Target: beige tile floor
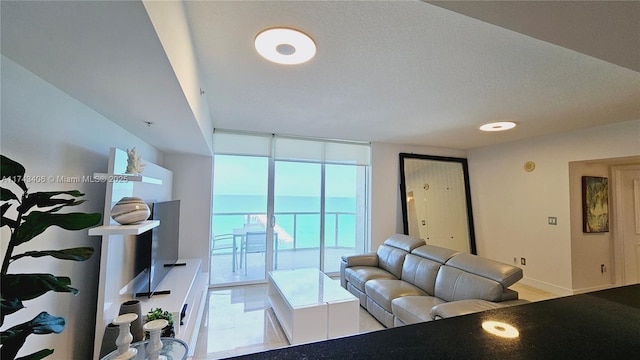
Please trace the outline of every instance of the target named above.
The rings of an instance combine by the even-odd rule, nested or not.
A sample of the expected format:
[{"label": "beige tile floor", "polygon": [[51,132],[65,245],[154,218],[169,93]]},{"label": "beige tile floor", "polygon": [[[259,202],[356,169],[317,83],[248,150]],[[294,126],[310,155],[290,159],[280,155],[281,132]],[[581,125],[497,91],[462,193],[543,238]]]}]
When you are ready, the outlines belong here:
[{"label": "beige tile floor", "polygon": [[[202,360],[219,359],[288,346],[287,340],[268,302],[266,284],[211,289],[208,293],[204,315],[196,346],[192,360]],[[519,292],[520,298],[532,301],[540,301],[556,297],[556,295],[523,284],[516,284],[510,288]],[[360,308],[360,333],[385,329],[384,327],[362,308]]]}]

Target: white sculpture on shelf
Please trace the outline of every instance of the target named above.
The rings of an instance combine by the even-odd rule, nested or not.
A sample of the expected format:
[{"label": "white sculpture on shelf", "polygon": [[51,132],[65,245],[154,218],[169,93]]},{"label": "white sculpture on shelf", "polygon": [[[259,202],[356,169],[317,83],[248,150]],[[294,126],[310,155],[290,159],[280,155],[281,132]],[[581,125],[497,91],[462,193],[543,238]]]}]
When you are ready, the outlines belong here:
[{"label": "white sculpture on shelf", "polygon": [[145,166],[142,162],[142,158],[136,154],[135,146],[131,150],[127,149],[126,150],[128,156],[127,163],[127,167],[125,173],[128,174],[141,174]]},{"label": "white sculpture on shelf", "polygon": [[131,313],[127,314],[123,314],[114,319],[112,323],[115,325],[119,326],[119,334],[116,340],[116,344],[118,352],[117,356],[112,359],[124,360],[131,359],[135,357],[137,353],[137,349],[131,348],[130,349],[130,345],[133,339],[133,336],[130,331],[130,324],[138,318],[138,314]]}]

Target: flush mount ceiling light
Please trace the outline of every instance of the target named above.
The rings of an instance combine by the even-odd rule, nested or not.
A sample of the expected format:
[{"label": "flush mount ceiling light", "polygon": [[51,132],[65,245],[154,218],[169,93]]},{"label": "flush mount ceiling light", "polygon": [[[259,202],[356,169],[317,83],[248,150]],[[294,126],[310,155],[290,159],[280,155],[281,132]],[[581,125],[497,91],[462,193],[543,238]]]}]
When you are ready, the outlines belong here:
[{"label": "flush mount ceiling light", "polygon": [[261,31],[256,37],[254,42],[255,47],[259,54],[268,60],[276,63],[290,65],[301,64],[313,58],[316,52],[316,46],[314,41],[307,35],[297,30],[286,28],[272,28]]},{"label": "flush mount ceiling light", "polygon": [[509,121],[505,121],[503,122],[494,122],[485,124],[481,126],[480,125],[480,130],[485,131],[502,131],[511,129],[515,127],[517,123]]}]

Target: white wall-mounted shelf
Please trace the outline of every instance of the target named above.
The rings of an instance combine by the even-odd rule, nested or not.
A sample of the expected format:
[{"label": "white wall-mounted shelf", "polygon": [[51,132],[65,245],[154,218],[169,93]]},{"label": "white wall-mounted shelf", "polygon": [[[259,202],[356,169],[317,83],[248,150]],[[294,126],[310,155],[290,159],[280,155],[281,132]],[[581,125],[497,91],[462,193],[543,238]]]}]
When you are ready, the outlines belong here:
[{"label": "white wall-mounted shelf", "polygon": [[159,226],[160,223],[159,220],[148,220],[142,222],[138,224],[124,225],[111,225],[101,226],[89,229],[88,235],[95,235],[138,235],[144,232]]},{"label": "white wall-mounted shelf", "polygon": [[99,181],[106,182],[140,182],[145,183],[162,185],[162,180],[154,178],[141,175],[127,174],[118,174],[98,173],[94,173],[94,178]]}]

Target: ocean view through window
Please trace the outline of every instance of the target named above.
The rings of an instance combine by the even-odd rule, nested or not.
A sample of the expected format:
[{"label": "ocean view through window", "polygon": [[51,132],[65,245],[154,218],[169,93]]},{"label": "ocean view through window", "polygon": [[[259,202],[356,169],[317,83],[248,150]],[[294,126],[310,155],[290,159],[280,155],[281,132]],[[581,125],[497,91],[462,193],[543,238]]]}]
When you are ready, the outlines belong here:
[{"label": "ocean view through window", "polygon": [[[293,159],[289,156],[271,156],[271,147],[263,152],[252,150],[255,154],[223,154],[217,147],[214,162],[214,190],[210,284],[215,285],[260,282],[266,280],[266,272],[275,269],[291,269],[303,267],[316,267],[327,273],[339,272],[340,256],[364,252],[368,232],[367,219],[368,165],[323,162],[310,159]],[[256,245],[249,242],[256,236],[263,239]],[[297,145],[305,145],[304,140],[296,139]],[[314,140],[312,146],[319,142]]]}]

